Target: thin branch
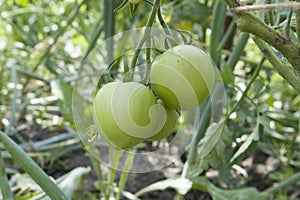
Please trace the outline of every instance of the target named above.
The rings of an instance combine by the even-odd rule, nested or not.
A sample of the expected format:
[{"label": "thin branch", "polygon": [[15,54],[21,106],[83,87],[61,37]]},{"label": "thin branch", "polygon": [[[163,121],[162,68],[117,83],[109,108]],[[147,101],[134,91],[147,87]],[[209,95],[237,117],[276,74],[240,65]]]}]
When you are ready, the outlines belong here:
[{"label": "thin branch", "polygon": [[295,10],[300,9],[300,3],[296,2],[286,2],[284,3],[276,3],[272,4],[258,5],[253,5],[237,7],[230,8],[229,11],[236,13],[243,12],[249,12],[257,10],[265,10],[282,9],[293,9]]},{"label": "thin branch", "polygon": [[291,22],[293,14],[293,10],[291,10],[287,18],[287,22],[285,26],[285,35],[286,37],[290,37]]},{"label": "thin branch", "polygon": [[[297,30],[296,30],[298,41],[298,45],[300,49],[300,10],[299,8],[296,12],[296,22]],[[296,1],[300,2],[300,0],[298,0]]]},{"label": "thin branch", "polygon": [[287,81],[288,81],[293,88],[299,93],[300,93],[300,81],[299,77],[296,73],[293,68],[288,65],[284,63],[279,60],[270,46],[260,39],[256,37],[253,37],[253,39],[259,48],[264,54],[264,55],[269,61],[273,66],[276,71]]},{"label": "thin branch", "polygon": [[157,13],[157,8],[159,7],[161,0],[156,0],[154,1],[154,5],[152,8],[150,15],[146,24],[145,31],[142,37],[138,43],[134,53],[130,67],[131,73],[131,78],[132,80],[134,75],[134,71],[139,55],[141,50],[147,38],[150,37],[151,33],[151,28],[155,20],[155,17]]},{"label": "thin branch", "polygon": [[300,47],[299,47],[295,44],[288,38],[280,34],[274,30],[269,26],[262,21],[256,16],[252,13],[244,12],[238,14],[237,27],[242,31],[250,33],[262,39],[269,44],[274,47],[284,55],[287,59],[293,66],[296,71],[300,74]]}]

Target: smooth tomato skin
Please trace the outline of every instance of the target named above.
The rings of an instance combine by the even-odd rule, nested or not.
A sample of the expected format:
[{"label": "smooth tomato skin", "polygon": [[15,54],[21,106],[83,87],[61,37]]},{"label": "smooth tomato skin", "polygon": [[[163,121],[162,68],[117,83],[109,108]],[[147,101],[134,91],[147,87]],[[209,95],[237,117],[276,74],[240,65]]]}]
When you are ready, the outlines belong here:
[{"label": "smooth tomato skin", "polygon": [[153,136],[148,138],[147,139],[147,140],[152,141],[158,141],[163,139],[169,136],[174,131],[176,126],[178,122],[179,113],[174,109],[169,108],[163,105],[164,104],[160,102],[158,102],[164,106],[164,110],[165,109],[167,114],[167,118],[163,127],[160,131]]},{"label": "smooth tomato skin", "polygon": [[[139,131],[128,125],[127,121],[133,121],[138,126],[145,126],[151,122],[149,115],[149,111],[152,106],[157,104],[156,98],[150,89],[143,85],[138,83],[132,82],[120,83],[122,82],[111,82],[102,87],[98,92],[94,100],[93,109],[93,116],[95,125],[98,132],[105,138],[107,142],[115,147],[122,149],[127,149],[132,147],[144,140],[146,136],[144,135],[143,131]],[[117,105],[127,109],[114,110]],[[119,120],[124,120],[124,124],[120,123],[116,118],[120,116]],[[132,130],[129,134],[126,130]],[[126,98],[130,99],[127,102]],[[130,116],[128,118],[128,112]]]},{"label": "smooth tomato skin", "polygon": [[214,65],[208,55],[201,49],[191,45],[181,45],[170,48],[161,55],[156,58],[151,67],[150,74],[150,82],[154,90],[158,96],[168,107],[179,110],[187,110],[195,108],[207,99],[214,85],[215,77]]}]

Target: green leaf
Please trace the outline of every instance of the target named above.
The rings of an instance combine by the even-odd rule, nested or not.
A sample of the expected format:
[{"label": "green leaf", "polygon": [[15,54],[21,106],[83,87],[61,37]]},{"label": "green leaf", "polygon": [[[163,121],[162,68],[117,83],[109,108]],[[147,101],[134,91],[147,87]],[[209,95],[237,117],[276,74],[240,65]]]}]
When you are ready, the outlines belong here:
[{"label": "green leaf", "polygon": [[257,120],[257,122],[253,132],[249,135],[245,141],[239,148],[235,154],[233,156],[230,161],[231,164],[237,163],[239,161],[243,158],[250,152],[255,148],[259,140],[259,138],[263,131],[263,127],[261,123],[260,117],[258,117]]},{"label": "green leaf", "polygon": [[225,63],[222,65],[221,66],[221,73],[222,79],[224,83],[233,83],[234,81],[234,75],[232,70],[230,66]]},{"label": "green leaf", "polygon": [[[58,185],[60,189],[62,189],[68,198],[71,199],[77,200],[84,198],[83,195],[84,186],[87,176],[87,175],[90,171],[90,168],[81,167],[77,167],[68,173],[62,176],[55,181]],[[40,193],[40,194],[30,199],[31,200],[35,200],[40,199],[47,200],[51,199],[43,192]]]},{"label": "green leaf", "polygon": [[193,189],[202,190],[200,191],[208,192],[211,196],[213,200],[247,200],[251,199],[260,200],[265,200],[268,198],[260,193],[258,192],[256,188],[250,187],[238,189],[226,190],[218,188],[209,181],[208,181],[206,177],[196,177],[191,179],[193,183]]},{"label": "green leaf", "polygon": [[176,190],[179,194],[184,195],[192,188],[192,183],[189,179],[180,177],[178,178],[172,178],[160,181],[152,184],[142,189],[135,194],[137,197],[142,195],[146,193],[158,190],[166,190],[167,188],[171,188]]},{"label": "green leaf", "polygon": [[208,190],[211,195],[213,200],[247,200],[251,199],[260,200],[266,200],[267,198],[258,192],[256,188],[251,188],[253,187],[239,189],[227,190],[223,190],[218,188],[211,184],[208,189]]},{"label": "green leaf", "polygon": [[30,1],[28,0],[16,0],[16,4],[17,4],[23,7],[28,7],[30,3]]},{"label": "green leaf", "polygon": [[26,172],[29,174],[29,175],[52,199],[68,199],[64,192],[58,188],[58,187],[41,168],[28,156],[24,150],[9,137],[7,135],[0,131],[0,139],[2,144],[12,157],[15,162]]},{"label": "green leaf", "polygon": [[211,151],[214,147],[218,141],[222,132],[222,131],[224,124],[224,120],[221,120],[217,123],[212,123],[208,128],[204,137],[205,138],[202,138],[198,146],[198,153],[201,159],[207,156]]},{"label": "green leaf", "polygon": [[261,93],[260,92],[263,88],[265,84],[265,82],[264,84],[265,80],[261,78],[257,78],[253,83],[250,89],[249,94],[253,94],[251,95],[255,97],[252,98],[256,97],[255,98],[260,96]]}]

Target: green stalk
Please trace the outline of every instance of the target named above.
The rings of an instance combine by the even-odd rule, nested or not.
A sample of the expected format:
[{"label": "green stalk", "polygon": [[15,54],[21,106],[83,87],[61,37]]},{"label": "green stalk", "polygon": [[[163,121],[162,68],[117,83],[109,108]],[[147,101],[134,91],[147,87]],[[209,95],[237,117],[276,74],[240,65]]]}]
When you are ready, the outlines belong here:
[{"label": "green stalk", "polygon": [[199,121],[199,126],[198,126],[196,134],[192,141],[191,148],[190,148],[188,156],[187,161],[185,168],[182,173],[182,177],[186,177],[190,168],[194,163],[195,165],[196,160],[198,145],[199,142],[209,125],[211,118],[211,104],[210,99],[208,99],[203,106],[203,110],[201,113],[201,115]]},{"label": "green stalk", "polygon": [[[90,160],[95,171],[99,179],[99,187],[101,191],[99,192],[103,192],[103,196],[105,197],[106,196],[105,183],[105,178],[102,171],[101,164],[95,157],[91,152],[86,149],[87,154],[90,159]],[[100,157],[100,153],[99,149],[98,149],[94,148],[96,149],[89,149],[93,151],[99,159]],[[89,148],[91,147],[87,147],[85,148]]]},{"label": "green stalk", "polygon": [[[299,42],[298,45],[294,43],[286,37],[282,35],[259,19],[255,14],[249,12],[239,11],[235,13],[238,15],[237,25],[240,31],[247,32],[253,34],[266,42],[275,48],[283,54],[292,65],[299,75],[300,73],[300,57],[299,53],[300,49]],[[232,7],[240,7],[239,1],[233,0],[224,0]],[[299,41],[299,18],[297,16],[298,26],[297,28],[298,32],[298,41]],[[298,15],[299,16],[299,12]]]},{"label": "green stalk", "polygon": [[67,200],[68,198],[59,188],[49,177],[20,147],[4,133],[0,130],[0,140],[4,146],[7,151],[8,151],[14,160],[23,170],[29,174],[32,178],[45,192],[51,199]]},{"label": "green stalk", "polygon": [[44,78],[40,76],[26,70],[22,68],[18,67],[17,70],[18,72],[30,78],[37,80],[39,80],[49,85],[51,81]]},{"label": "green stalk", "polygon": [[300,93],[300,75],[297,75],[297,72],[296,72],[288,65],[280,61],[277,57],[274,52],[265,42],[260,39],[256,37],[252,37],[259,48],[264,54],[264,55],[269,61],[273,66],[273,67],[285,80],[289,82],[291,86],[293,86],[295,90],[299,93]]},{"label": "green stalk", "polygon": [[151,63],[151,49],[150,47],[151,43],[150,38],[149,36],[146,40],[146,66],[145,75],[142,81],[140,82],[143,84],[147,84],[149,80],[150,71]]},{"label": "green stalk", "polygon": [[[300,48],[300,9],[297,9],[296,12],[296,26],[297,28],[296,32],[298,40],[298,48]],[[300,2],[300,0],[297,0],[297,2]]]},{"label": "green stalk", "polygon": [[[11,111],[9,119],[9,123],[5,130],[5,134],[4,132],[3,134],[7,135],[10,131],[15,119],[14,117],[16,112],[17,102],[18,95],[17,92],[17,86],[18,82],[17,75],[15,67],[12,67],[12,80],[14,84],[13,97],[11,108]],[[5,171],[5,167],[4,160],[2,156],[2,152],[0,150],[0,186],[2,193],[4,199],[13,199],[13,195],[10,189],[10,187],[8,181],[7,175]]]},{"label": "green stalk", "polygon": [[214,6],[213,13],[212,29],[210,43],[210,55],[211,57],[218,66],[219,61],[219,57],[220,51],[218,51],[218,45],[220,41],[220,39],[223,33],[223,30],[226,17],[226,13],[227,11],[226,6],[227,6],[225,2],[221,0],[220,0],[216,2]]},{"label": "green stalk", "polygon": [[151,27],[153,24],[155,20],[156,12],[157,14],[157,9],[160,5],[161,0],[154,0],[154,6],[152,6],[152,9],[150,15],[146,24],[145,31],[136,48],[134,53],[130,67],[131,73],[131,79],[133,79],[135,68],[137,62],[141,49],[147,38],[149,38],[151,35]]},{"label": "green stalk", "polygon": [[231,67],[231,68],[233,71],[237,62],[241,56],[249,38],[249,33],[242,33],[238,41],[237,40],[237,44],[232,52],[232,53],[229,58],[227,62],[228,66]]},{"label": "green stalk", "polygon": [[0,186],[2,194],[3,199],[9,200],[13,200],[13,195],[10,189],[10,187],[8,181],[7,174],[6,174],[4,161],[2,156],[2,152],[0,150]]},{"label": "green stalk", "polygon": [[125,164],[122,175],[121,175],[118,186],[118,192],[116,198],[116,200],[119,200],[123,191],[124,187],[128,177],[128,175],[133,163],[135,155],[135,150],[132,150],[132,151],[128,153],[125,163]]},{"label": "green stalk", "polygon": [[[273,10],[269,10],[268,12],[269,24],[273,26],[275,21],[274,18],[274,14]],[[272,2],[272,0],[267,0],[267,4],[273,3]]]},{"label": "green stalk", "polygon": [[285,36],[289,38],[290,36],[291,22],[293,14],[293,10],[291,10],[288,16],[287,21],[285,28]]},{"label": "green stalk", "polygon": [[295,174],[287,179],[286,179],[279,183],[269,188],[262,192],[265,195],[275,194],[274,193],[279,191],[300,181],[300,172],[299,172]]},{"label": "green stalk", "polygon": [[18,79],[15,67],[12,67],[12,80],[14,84],[13,95],[13,97],[11,105],[11,113],[9,119],[9,124],[6,128],[5,130],[5,134],[9,134],[10,131],[12,127],[15,120],[15,115],[17,107],[17,103],[18,93],[17,89]]},{"label": "green stalk", "polygon": [[93,29],[93,33],[91,37],[89,42],[89,46],[88,46],[86,51],[85,52],[80,64],[79,70],[77,71],[81,72],[84,64],[88,56],[95,46],[96,42],[104,28],[104,26],[102,24],[102,15],[98,20],[97,25],[95,29]]},{"label": "green stalk", "polygon": [[227,114],[225,121],[227,121],[232,113],[235,112],[235,111],[240,104],[247,95],[247,94],[256,78],[258,77],[260,70],[265,60],[264,56],[261,61],[255,70],[253,75],[250,81],[242,95],[238,102],[235,104],[230,113]]},{"label": "green stalk", "polygon": [[[59,38],[65,31],[68,26],[72,24],[72,22],[76,16],[78,12],[79,12],[82,5],[85,4],[86,0],[82,0],[82,2],[75,7],[70,14],[67,19],[67,22],[65,26],[61,27],[60,28],[55,34],[52,38],[53,40],[53,42],[49,45],[48,46],[42,54],[38,62],[33,65],[33,69],[32,72],[35,72],[44,60],[48,59],[53,46],[55,45]],[[46,65],[46,66],[50,72],[56,75],[58,75],[57,71],[55,69],[48,65]],[[28,85],[30,80],[27,79],[25,83],[24,84],[24,88]],[[24,92],[23,91],[22,96],[24,95]],[[23,90],[25,91],[27,90]]]},{"label": "green stalk", "polygon": [[123,152],[120,150],[115,149],[115,148],[110,146],[109,148],[110,156],[111,165],[110,169],[110,173],[109,178],[107,191],[105,199],[109,200],[112,195],[111,194],[112,190],[114,186],[113,186],[116,175],[116,173],[119,163],[121,157]]},{"label": "green stalk", "polygon": [[217,50],[219,52],[221,51],[228,40],[231,36],[231,34],[235,26],[235,19],[233,19],[228,27],[227,31],[226,32],[222,38],[222,39],[218,45]]},{"label": "green stalk", "polygon": [[[57,31],[53,37],[53,41],[48,47],[45,51],[43,55],[41,57],[39,61],[34,67],[33,73],[37,68],[48,56],[52,48],[56,43],[57,42],[59,37],[63,34],[68,26],[72,24],[72,22],[80,10],[81,7],[84,3],[85,5],[86,0],[84,0],[74,8],[71,12],[67,19],[66,25],[62,27]],[[53,68],[48,65],[45,66],[52,72],[57,75],[58,73]]]},{"label": "green stalk", "polygon": [[111,63],[114,59],[113,58],[113,47],[114,41],[112,36],[114,35],[114,30],[115,18],[114,14],[113,1],[109,0],[104,0],[104,29],[107,54],[107,63]]},{"label": "green stalk", "polygon": [[166,35],[171,36],[167,39],[170,39],[171,45],[171,46],[175,46],[176,45],[176,41],[173,38],[173,36],[168,26],[165,22],[162,15],[161,10],[161,6],[159,6],[157,10],[157,14],[158,18],[159,21],[161,26],[164,28],[164,33],[165,31]]},{"label": "green stalk", "polygon": [[300,73],[300,61],[299,50],[297,46],[290,40],[284,36],[281,35],[260,20],[254,15],[250,13],[245,13],[241,15],[240,15],[238,20],[237,21],[238,27],[239,27],[241,31],[243,31],[251,33],[260,38],[266,42],[274,47],[283,54],[298,72]]}]

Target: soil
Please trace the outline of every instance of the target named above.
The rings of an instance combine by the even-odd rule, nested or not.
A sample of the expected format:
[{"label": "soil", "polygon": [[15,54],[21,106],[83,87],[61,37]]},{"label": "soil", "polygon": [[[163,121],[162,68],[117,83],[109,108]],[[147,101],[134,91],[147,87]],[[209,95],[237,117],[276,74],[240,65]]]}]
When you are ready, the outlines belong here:
[{"label": "soil", "polygon": [[[254,154],[243,161],[242,166],[247,172],[252,179],[247,182],[247,186],[252,186],[261,191],[274,184],[274,181],[269,178],[269,174],[279,168],[279,162],[276,158],[270,157],[260,154]],[[182,164],[172,166],[171,168],[165,168],[161,170],[145,173],[129,174],[127,182],[125,186],[125,190],[134,193],[147,186],[160,180],[162,180],[175,175],[179,175],[183,166]],[[87,167],[92,166],[89,158],[84,150],[79,148],[59,159],[64,162],[57,162],[50,168],[45,168],[46,173],[52,177],[57,178],[77,167]],[[32,127],[19,128],[18,132],[23,138],[29,142],[38,141],[60,134],[62,131],[49,131],[33,125]],[[175,191],[171,189],[167,189],[167,190],[151,192],[139,197],[144,200],[163,200],[174,199],[176,195]],[[200,191],[192,190],[183,198],[186,200],[211,200],[210,196],[206,193]],[[94,170],[92,169],[87,178],[84,191],[89,192],[96,192],[96,188],[94,186],[94,182],[97,181],[97,176]],[[300,198],[299,190],[296,186],[290,189],[290,193]],[[107,167],[104,171],[108,172]],[[181,161],[184,161],[184,156]]]}]

